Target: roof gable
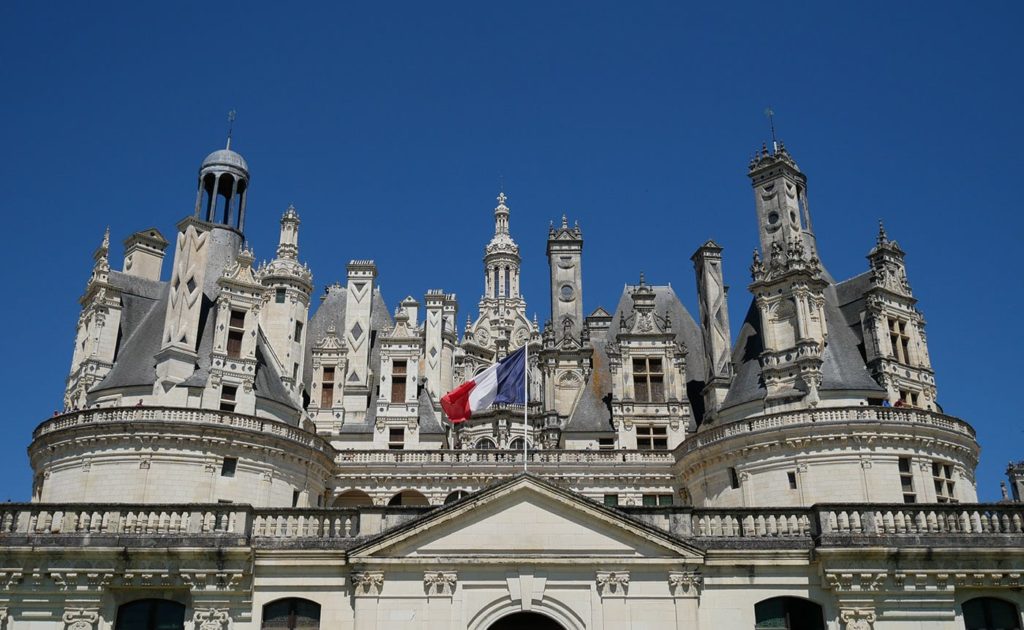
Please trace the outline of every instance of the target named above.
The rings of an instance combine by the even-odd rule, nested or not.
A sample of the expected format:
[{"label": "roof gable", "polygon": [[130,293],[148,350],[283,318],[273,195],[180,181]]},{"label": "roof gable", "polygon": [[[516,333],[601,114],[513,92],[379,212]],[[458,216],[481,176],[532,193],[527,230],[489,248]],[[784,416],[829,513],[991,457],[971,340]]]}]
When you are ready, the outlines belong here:
[{"label": "roof gable", "polygon": [[350,551],[349,556],[351,562],[393,559],[432,561],[437,558],[472,558],[476,561],[501,562],[509,557],[558,560],[571,557],[663,560],[677,562],[702,563],[703,555],[700,550],[626,515],[568,492],[530,475],[523,474],[453,504],[425,514]]}]

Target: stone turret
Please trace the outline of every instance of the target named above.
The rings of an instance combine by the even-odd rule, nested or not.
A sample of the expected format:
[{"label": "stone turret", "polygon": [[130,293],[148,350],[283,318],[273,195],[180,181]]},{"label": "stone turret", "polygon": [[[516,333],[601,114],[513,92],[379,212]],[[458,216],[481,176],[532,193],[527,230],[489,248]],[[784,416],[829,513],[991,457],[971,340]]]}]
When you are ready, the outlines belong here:
[{"label": "stone turret", "polygon": [[556,229],[553,224],[549,230],[547,245],[547,254],[550,272],[551,320],[554,324],[556,339],[568,335],[578,339],[583,325],[582,277],[582,261],[583,237],[578,224],[571,228],[568,225],[567,217],[563,215],[560,226]]}]

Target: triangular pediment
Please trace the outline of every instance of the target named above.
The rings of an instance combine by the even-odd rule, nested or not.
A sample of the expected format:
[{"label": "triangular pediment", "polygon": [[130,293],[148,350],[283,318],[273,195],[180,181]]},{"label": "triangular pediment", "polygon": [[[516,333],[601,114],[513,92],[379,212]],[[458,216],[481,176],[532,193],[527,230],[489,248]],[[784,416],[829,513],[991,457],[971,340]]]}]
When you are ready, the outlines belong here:
[{"label": "triangular pediment", "polygon": [[350,551],[350,561],[390,558],[418,559],[443,558],[463,558],[507,560],[512,556],[531,560],[577,558],[660,559],[700,564],[703,555],[700,550],[619,512],[597,504],[531,476],[521,475],[452,505],[427,514]]}]

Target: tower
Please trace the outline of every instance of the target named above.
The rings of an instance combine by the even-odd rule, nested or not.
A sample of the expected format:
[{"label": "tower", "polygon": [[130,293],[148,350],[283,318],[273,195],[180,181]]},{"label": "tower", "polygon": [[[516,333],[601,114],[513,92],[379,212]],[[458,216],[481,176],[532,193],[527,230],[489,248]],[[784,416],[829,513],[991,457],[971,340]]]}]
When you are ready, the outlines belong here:
[{"label": "tower", "polygon": [[274,259],[258,268],[257,277],[267,290],[266,303],[260,312],[261,326],[278,361],[282,380],[291,390],[296,401],[300,401],[304,385],[301,381],[304,367],[304,347],[310,297],[313,288],[312,275],[308,267],[298,262],[298,232],[300,220],[294,206],[289,206],[281,218],[279,242]]},{"label": "tower", "polygon": [[780,410],[785,405],[802,401],[811,406],[818,405],[822,374],[823,354],[828,333],[825,312],[824,290],[828,285],[828,277],[818,258],[810,228],[806,202],[806,178],[783,146],[779,142],[776,151],[769,153],[766,148],[750,162],[748,175],[753,185],[764,262],[755,250],[751,271],[753,281],[749,288],[755,297],[760,316],[764,348],[760,360],[766,392],[765,407]]},{"label": "tower", "polygon": [[713,241],[708,240],[692,255],[697,282],[700,321],[705,351],[705,385],[703,393],[706,418],[717,410],[725,398],[732,380],[733,368],[731,361],[731,335],[728,315],[727,288],[724,284],[722,265],[722,248]]},{"label": "tower", "polygon": [[563,215],[560,227],[556,229],[553,224],[549,231],[546,249],[550,268],[551,316],[557,340],[567,335],[578,339],[583,326],[582,275],[581,261],[583,245],[582,233],[577,223],[573,228],[568,227],[567,217]]}]

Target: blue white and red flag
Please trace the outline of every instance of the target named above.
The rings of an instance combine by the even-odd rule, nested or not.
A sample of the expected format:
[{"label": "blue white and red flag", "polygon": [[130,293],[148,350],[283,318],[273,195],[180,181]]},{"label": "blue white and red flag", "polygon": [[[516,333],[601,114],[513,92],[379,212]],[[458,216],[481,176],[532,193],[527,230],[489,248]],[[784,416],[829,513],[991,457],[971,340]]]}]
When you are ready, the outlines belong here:
[{"label": "blue white and red flag", "polygon": [[441,405],[451,422],[460,423],[470,418],[473,414],[484,410],[495,404],[525,404],[526,354],[526,347],[524,346],[467,381],[441,398]]}]

